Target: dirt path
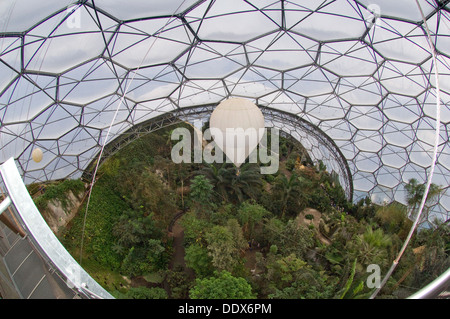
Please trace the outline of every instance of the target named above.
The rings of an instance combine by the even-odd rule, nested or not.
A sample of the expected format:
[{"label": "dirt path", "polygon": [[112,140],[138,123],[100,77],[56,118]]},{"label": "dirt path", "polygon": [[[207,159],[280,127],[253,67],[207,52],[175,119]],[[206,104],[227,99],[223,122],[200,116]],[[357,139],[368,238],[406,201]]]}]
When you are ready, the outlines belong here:
[{"label": "dirt path", "polygon": [[180,213],[175,218],[170,228],[171,232],[171,236],[173,237],[173,247],[174,251],[171,260],[169,264],[169,269],[177,271],[181,269],[191,278],[195,277],[194,271],[190,268],[186,266],[185,259],[184,260],[185,255],[184,238],[184,232],[183,228],[179,223],[179,218],[184,214]]},{"label": "dirt path", "polygon": [[257,270],[256,264],[257,260],[256,259],[256,254],[257,252],[261,252],[261,249],[257,248],[258,249],[247,249],[245,252],[245,260],[246,260],[245,264],[245,268],[249,269],[250,270],[252,274],[257,274],[261,271],[258,269]]},{"label": "dirt path", "polygon": [[185,261],[184,259],[185,253],[185,249],[183,243],[184,236],[184,232],[182,226],[176,221],[173,226],[172,230],[173,242],[174,252],[171,260],[169,265],[169,269],[175,269],[176,266],[181,266],[184,270],[186,267]]}]

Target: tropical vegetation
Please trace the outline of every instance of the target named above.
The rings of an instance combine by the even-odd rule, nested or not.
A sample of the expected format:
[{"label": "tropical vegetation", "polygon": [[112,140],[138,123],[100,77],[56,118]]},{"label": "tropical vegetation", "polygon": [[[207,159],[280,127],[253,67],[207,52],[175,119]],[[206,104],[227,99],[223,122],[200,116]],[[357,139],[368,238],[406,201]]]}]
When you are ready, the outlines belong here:
[{"label": "tropical vegetation", "polygon": [[[258,163],[244,163],[238,175],[234,164],[175,164],[170,159],[171,142],[169,137],[173,126],[139,138],[110,157],[100,166],[88,206],[85,199],[78,213],[60,237],[64,245],[98,282],[118,298],[259,298],[263,299],[366,298],[374,291],[366,284],[369,266],[376,263],[385,274],[395,258],[412,225],[410,217],[416,214],[425,187],[416,180],[410,180],[407,186],[407,204],[376,205],[367,197],[353,203],[347,199],[335,173],[329,172],[322,162],[313,163],[301,145],[288,137],[280,137],[280,170],[274,175],[261,175]],[[439,193],[439,186],[433,185],[429,194],[420,230],[416,232],[396,270],[380,294],[380,298],[403,298],[427,284],[450,266],[450,227],[447,221],[430,221],[429,208]],[[51,194],[35,200],[43,208]],[[80,180],[73,186],[79,190]]]}]

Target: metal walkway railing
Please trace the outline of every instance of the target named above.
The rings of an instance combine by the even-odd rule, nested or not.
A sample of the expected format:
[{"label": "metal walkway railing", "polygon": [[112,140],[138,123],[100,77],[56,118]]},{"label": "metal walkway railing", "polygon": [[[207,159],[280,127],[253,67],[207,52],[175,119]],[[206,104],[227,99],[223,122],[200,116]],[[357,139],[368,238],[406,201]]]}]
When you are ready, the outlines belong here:
[{"label": "metal walkway railing", "polygon": [[[0,204],[0,214],[9,214],[8,218],[3,217],[0,229],[0,254],[2,265],[2,271],[0,279],[5,278],[3,286],[9,291],[14,287],[19,298],[64,298],[109,299],[114,298],[90,276],[76,261],[63,246],[48,226],[35,205],[22,180],[13,157],[0,166],[1,182],[0,186],[4,192],[3,198]],[[7,228],[4,221],[10,224]]]}]

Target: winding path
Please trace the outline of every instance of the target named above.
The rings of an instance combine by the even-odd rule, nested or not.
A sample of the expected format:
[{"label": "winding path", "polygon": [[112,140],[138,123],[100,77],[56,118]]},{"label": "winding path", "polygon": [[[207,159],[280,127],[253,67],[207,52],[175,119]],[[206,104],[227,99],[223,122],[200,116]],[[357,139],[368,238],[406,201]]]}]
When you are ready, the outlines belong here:
[{"label": "winding path", "polygon": [[169,264],[169,270],[175,270],[180,266],[184,272],[189,276],[194,277],[193,270],[187,267],[184,259],[185,255],[185,249],[183,244],[184,240],[184,231],[182,227],[179,223],[179,219],[182,217],[185,212],[181,211],[175,215],[169,226],[168,230],[170,235],[173,239],[173,245],[174,251],[171,260]]},{"label": "winding path", "polygon": [[173,225],[171,234],[173,238],[173,246],[174,250],[171,261],[170,261],[169,265],[169,269],[173,270],[174,269],[178,266],[180,266],[184,269],[186,269],[186,266],[184,258],[185,254],[185,249],[183,243],[184,236],[184,232],[182,226],[177,222],[179,221],[175,221],[174,225]]}]

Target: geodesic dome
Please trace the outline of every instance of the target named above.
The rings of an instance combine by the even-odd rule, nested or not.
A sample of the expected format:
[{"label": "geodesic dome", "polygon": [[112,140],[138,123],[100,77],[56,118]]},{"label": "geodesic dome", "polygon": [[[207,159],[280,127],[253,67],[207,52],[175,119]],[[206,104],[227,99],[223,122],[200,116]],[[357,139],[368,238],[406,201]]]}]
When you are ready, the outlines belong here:
[{"label": "geodesic dome", "polygon": [[[415,1],[365,0],[292,0],[201,0],[121,1],[91,0],[70,1],[50,0],[43,1],[9,0],[0,2],[0,162],[15,157],[26,183],[70,177],[79,177],[100,152],[106,142],[113,141],[132,128],[170,112],[196,107],[213,106],[225,99],[235,96],[251,99],[260,107],[284,112],[311,124],[333,141],[345,159],[352,178],[354,201],[369,194],[377,202],[405,201],[404,186],[411,177],[425,183],[431,167],[436,121],[436,83],[434,72],[437,66],[440,74],[441,119],[437,161],[433,182],[445,188],[433,210],[447,219],[450,208],[449,178],[450,174],[450,1],[418,0],[437,52],[437,65],[433,61],[421,12]],[[32,162],[31,151],[38,147],[44,151],[43,161]],[[316,142],[305,135],[300,142],[314,149]],[[287,130],[295,130],[291,123]]]}]

